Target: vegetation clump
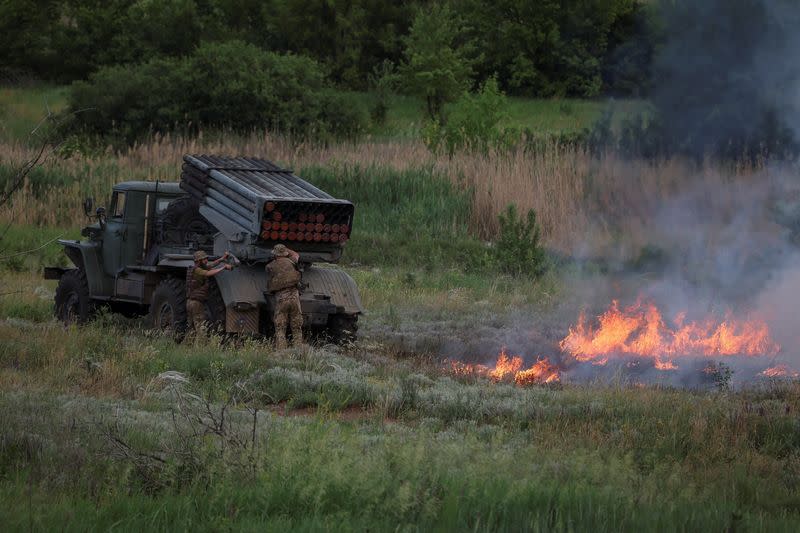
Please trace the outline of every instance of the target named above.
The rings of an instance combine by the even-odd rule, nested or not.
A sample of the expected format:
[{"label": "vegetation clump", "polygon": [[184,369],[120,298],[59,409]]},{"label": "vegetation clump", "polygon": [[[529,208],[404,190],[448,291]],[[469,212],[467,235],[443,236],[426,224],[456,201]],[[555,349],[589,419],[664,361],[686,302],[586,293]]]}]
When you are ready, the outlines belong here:
[{"label": "vegetation clump", "polygon": [[540,228],[537,222],[535,210],[529,209],[525,217],[519,214],[516,205],[510,204],[504,213],[499,215],[499,235],[494,248],[494,258],[500,269],[510,274],[518,275],[524,274],[536,277],[540,276],[547,270],[547,258],[541,242]]},{"label": "vegetation clump", "polygon": [[447,108],[446,120],[442,123],[434,121],[429,122],[422,132],[423,141],[435,154],[444,151],[451,157],[457,152],[469,152],[487,155],[490,151],[503,153],[514,147],[521,137],[518,129],[501,125],[506,116],[508,107],[507,98],[501,91],[495,78],[489,78],[477,93],[464,92],[460,98]]},{"label": "vegetation clump", "polygon": [[239,132],[266,129],[300,137],[358,137],[368,125],[367,111],[360,102],[347,99],[325,89],[323,68],[311,58],[266,52],[252,45],[237,41],[218,44],[203,44],[185,58],[156,58],[138,65],[118,65],[101,68],[86,81],[76,82],[70,94],[69,110],[72,130],[80,134],[103,135],[129,144],[152,132],[196,132],[206,127]]}]

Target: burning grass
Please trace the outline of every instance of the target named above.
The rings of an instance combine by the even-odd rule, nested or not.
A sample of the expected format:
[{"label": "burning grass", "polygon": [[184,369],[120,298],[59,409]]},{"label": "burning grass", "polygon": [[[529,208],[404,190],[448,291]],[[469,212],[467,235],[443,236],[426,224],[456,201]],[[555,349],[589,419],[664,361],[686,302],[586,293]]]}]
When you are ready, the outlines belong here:
[{"label": "burning grass", "polygon": [[[717,364],[727,360],[748,360],[749,366],[760,365],[761,369],[751,377],[772,378],[791,378],[800,375],[784,365],[773,366],[775,357],[781,353],[781,346],[772,339],[767,324],[758,318],[740,319],[729,313],[720,321],[711,316],[699,321],[686,321],[686,313],[680,313],[669,323],[654,303],[640,300],[623,310],[617,301],[613,301],[607,310],[598,317],[595,325],[582,311],[576,324],[569,327],[567,335],[558,343],[561,352],[548,357],[538,356],[530,368],[524,369],[524,358],[520,356],[509,356],[504,347],[492,365],[470,364],[457,361],[449,361],[445,369],[457,376],[482,377],[494,382],[509,381],[522,386],[555,382],[577,376],[596,375],[596,372],[587,372],[584,366],[603,367],[607,365],[624,369],[632,375],[652,368],[660,372],[678,371],[685,364],[688,369],[699,368],[701,373],[716,379],[721,375]],[[692,387],[697,380],[696,376],[681,383]],[[657,377],[639,377],[647,382]],[[704,365],[700,364],[703,360],[711,362]]]},{"label": "burning grass", "polygon": [[760,319],[744,320],[735,318],[729,314],[724,320],[715,320],[712,316],[700,321],[685,322],[685,313],[678,314],[670,326],[654,303],[639,301],[624,309],[620,309],[618,301],[613,301],[608,310],[598,317],[598,326],[593,326],[583,313],[576,324],[569,329],[569,334],[560,343],[561,349],[579,361],[604,366],[613,355],[629,355],[652,359],[656,368],[663,370],[677,369],[675,360],[682,357],[718,357],[742,355],[754,357],[776,355],[781,347],[771,339],[767,324]]},{"label": "burning grass", "polygon": [[524,362],[521,356],[509,356],[503,347],[493,367],[477,364],[470,364],[457,361],[450,361],[449,370],[454,376],[479,377],[487,378],[493,382],[508,382],[523,386],[558,382],[560,378],[560,370],[547,359],[540,359],[528,368],[524,368]]}]

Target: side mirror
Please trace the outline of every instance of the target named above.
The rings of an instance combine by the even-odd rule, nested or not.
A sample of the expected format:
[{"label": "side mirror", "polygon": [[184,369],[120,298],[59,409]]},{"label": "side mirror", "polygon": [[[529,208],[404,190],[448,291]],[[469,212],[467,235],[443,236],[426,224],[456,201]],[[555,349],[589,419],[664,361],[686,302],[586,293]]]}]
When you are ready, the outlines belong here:
[{"label": "side mirror", "polygon": [[98,207],[96,210],[96,216],[101,226],[101,228],[104,222],[106,212],[104,207]]},{"label": "side mirror", "polygon": [[93,204],[93,198],[91,197],[86,197],[83,203],[83,208],[86,216],[92,216]]}]

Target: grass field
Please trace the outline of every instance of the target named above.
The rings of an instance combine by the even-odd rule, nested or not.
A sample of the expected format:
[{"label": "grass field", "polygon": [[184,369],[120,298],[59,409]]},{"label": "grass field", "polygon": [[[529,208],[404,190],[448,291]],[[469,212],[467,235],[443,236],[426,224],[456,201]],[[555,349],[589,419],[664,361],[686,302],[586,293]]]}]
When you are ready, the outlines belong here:
[{"label": "grass field", "polygon": [[0,88],[0,140],[5,142],[24,139],[48,113],[58,113],[66,107],[67,87],[11,88]]},{"label": "grass field", "polygon": [[[505,345],[529,354],[556,345],[591,294],[618,288],[602,258],[632,265],[656,244],[678,257],[686,251],[654,212],[701,180],[709,189],[691,205],[719,222],[717,240],[742,206],[734,192],[759,182],[759,168],[693,167],[684,161],[634,162],[551,143],[541,151],[436,157],[415,139],[420,113],[415,100],[400,98],[391,106],[386,126],[358,144],[301,145],[267,134],[236,136],[209,132],[195,139],[160,137],[122,152],[52,153],[0,213],[0,511],[4,531],[40,530],[477,531],[797,531],[800,518],[800,382],[766,379],[740,390],[721,385],[691,390],[635,383],[621,375],[584,382],[526,386],[453,372],[444,358],[487,363]],[[59,236],[77,239],[85,218],[79,208],[83,196],[93,195],[102,206],[113,183],[131,179],[176,180],[184,153],[249,154],[279,161],[333,194],[354,200],[357,220],[341,266],[357,281],[365,307],[358,342],[344,347],[318,345],[277,352],[267,339],[189,339],[181,344],[148,330],[144,320],[104,313],[84,327],[65,327],[51,318],[55,283],[40,279],[43,265],[67,263],[57,245],[40,246]],[[538,279],[505,275],[493,251],[498,229],[497,216],[510,203],[536,209],[547,249],[557,266]],[[40,101],[63,106],[64,89],[0,90],[0,180],[5,184],[16,165],[33,153],[23,135],[41,116]],[[513,123],[541,132],[580,130],[603,111],[599,102],[510,100]],[[633,295],[654,273],[639,268],[625,283]],[[773,224],[759,233],[765,240],[785,230]]]},{"label": "grass field", "polygon": [[[800,387],[779,382],[739,393],[697,392],[610,384],[521,388],[508,384],[448,376],[431,357],[404,355],[373,337],[345,350],[322,347],[277,353],[266,343],[173,343],[171,339],[146,334],[137,323],[106,316],[87,328],[65,330],[48,319],[45,291],[25,308],[4,306],[0,334],[0,417],[4,430],[0,445],[0,477],[4,504],[1,519],[11,530],[34,529],[220,529],[428,530],[432,528],[486,530],[666,530],[685,529],[790,531],[796,529],[798,515]],[[362,284],[367,302],[384,295],[367,284]],[[18,285],[37,282],[18,274]]]},{"label": "grass field", "polygon": [[[588,128],[603,112],[607,105],[605,101],[552,99],[532,99],[509,97],[507,125],[543,133],[572,132]],[[66,107],[68,87],[61,86],[16,88],[8,87],[0,89],[0,141],[22,140],[48,112],[58,113]],[[370,135],[380,138],[416,138],[425,119],[423,102],[413,96],[393,95],[390,100],[385,123],[371,126]],[[374,106],[375,97],[368,93],[357,93],[368,108]],[[623,113],[636,106],[637,102],[621,102],[615,106]]]}]

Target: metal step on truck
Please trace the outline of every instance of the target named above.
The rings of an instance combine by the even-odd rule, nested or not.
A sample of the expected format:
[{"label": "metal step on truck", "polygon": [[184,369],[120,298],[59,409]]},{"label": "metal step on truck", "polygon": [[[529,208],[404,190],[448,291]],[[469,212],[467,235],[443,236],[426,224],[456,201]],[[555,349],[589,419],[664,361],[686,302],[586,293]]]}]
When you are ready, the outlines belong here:
[{"label": "metal step on truck", "polygon": [[299,253],[302,276],[301,303],[305,329],[313,336],[323,335],[337,343],[355,340],[358,320],[363,310],[356,284],[348,274],[332,266],[339,260],[352,231],[354,208],[352,202],[334,198],[288,170],[262,159],[186,154],[179,183],[128,181],[114,185],[108,209],[94,207],[92,198],[84,202],[84,212],[95,221],[82,230],[83,240],[58,240],[74,267],[46,267],[44,277],[59,280],[55,296],[55,315],[64,322],[86,322],[101,305],[129,316],[148,315],[151,326],[181,334],[186,328],[186,269],[193,265],[193,253],[201,249],[213,257],[229,252],[239,265],[212,278],[206,310],[207,324],[218,332],[272,336],[272,303],[265,293],[268,281],[264,265],[271,259],[273,245],[282,243]]}]

